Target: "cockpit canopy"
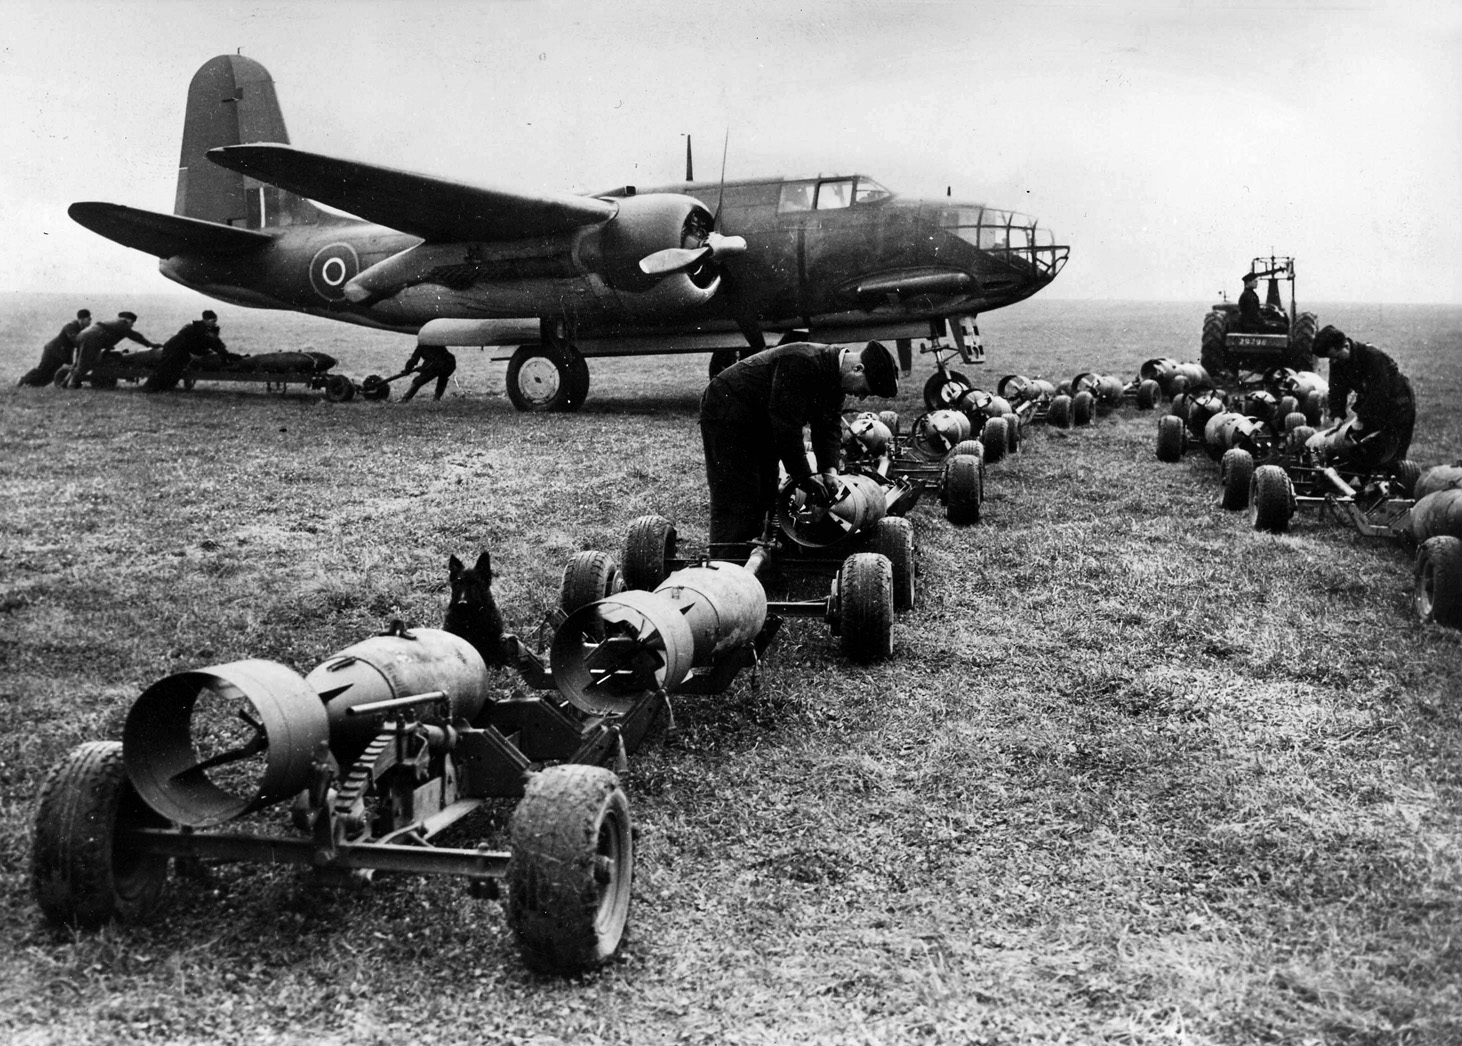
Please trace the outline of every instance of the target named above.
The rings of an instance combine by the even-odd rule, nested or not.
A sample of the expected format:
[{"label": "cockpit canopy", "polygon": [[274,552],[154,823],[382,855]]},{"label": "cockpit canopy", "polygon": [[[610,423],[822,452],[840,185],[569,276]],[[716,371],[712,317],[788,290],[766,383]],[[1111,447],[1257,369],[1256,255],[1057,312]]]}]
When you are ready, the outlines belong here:
[{"label": "cockpit canopy", "polygon": [[785,182],[782,187],[778,208],[779,213],[805,211],[842,209],[890,198],[893,194],[873,180],[864,176],[843,176]]}]

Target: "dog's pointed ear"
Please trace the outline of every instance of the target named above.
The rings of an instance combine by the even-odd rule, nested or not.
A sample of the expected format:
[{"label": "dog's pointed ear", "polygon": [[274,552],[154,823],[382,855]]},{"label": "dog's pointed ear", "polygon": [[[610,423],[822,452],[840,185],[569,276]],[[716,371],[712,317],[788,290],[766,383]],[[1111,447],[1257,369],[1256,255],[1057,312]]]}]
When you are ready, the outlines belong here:
[{"label": "dog's pointed ear", "polygon": [[449,579],[454,582],[459,578],[465,568],[462,563],[454,554],[449,557],[448,569],[449,571]]},{"label": "dog's pointed ear", "polygon": [[475,567],[475,571],[482,576],[483,580],[490,582],[492,578],[492,573],[490,557],[490,553],[485,551],[480,554]]}]

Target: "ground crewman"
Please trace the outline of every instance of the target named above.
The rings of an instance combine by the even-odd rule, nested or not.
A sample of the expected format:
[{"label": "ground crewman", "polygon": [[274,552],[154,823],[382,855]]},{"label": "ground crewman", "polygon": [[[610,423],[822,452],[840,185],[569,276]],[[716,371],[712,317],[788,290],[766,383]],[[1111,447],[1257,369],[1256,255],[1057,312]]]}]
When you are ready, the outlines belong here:
[{"label": "ground crewman", "polygon": [[162,348],[161,344],[151,341],[139,332],[132,329],[137,318],[135,313],[124,311],[119,313],[116,320],[96,321],[81,331],[77,338],[77,361],[67,381],[67,388],[78,388],[93,368],[102,352],[113,347],[124,338],[151,348]]},{"label": "ground crewman", "polygon": [[200,319],[187,323],[162,346],[162,355],[153,372],[143,385],[145,391],[154,392],[173,388],[182,377],[191,359],[212,354],[224,355],[225,346],[219,335],[219,324],[215,311],[204,309]]},{"label": "ground crewman", "polygon": [[402,396],[402,401],[409,401],[419,390],[433,379],[437,382],[433,400],[441,400],[450,378],[456,368],[456,357],[445,347],[419,344],[403,369],[401,376],[411,372],[420,360],[422,366],[408,389]]},{"label": "ground crewman", "polygon": [[90,323],[91,313],[85,308],[78,310],[75,318],[64,324],[59,333],[44,345],[38,365],[20,378],[17,384],[23,386],[44,386],[50,384],[56,373],[61,367],[72,363],[79,335]]},{"label": "ground crewman", "polygon": [[1359,433],[1357,453],[1351,462],[1359,468],[1372,468],[1405,459],[1412,440],[1416,415],[1415,400],[1411,384],[1388,355],[1376,347],[1353,340],[1333,325],[1327,325],[1316,335],[1313,345],[1315,356],[1329,358],[1329,408],[1332,418],[1339,420],[1345,416],[1350,395],[1356,395],[1352,408],[1356,421],[1351,431]]}]

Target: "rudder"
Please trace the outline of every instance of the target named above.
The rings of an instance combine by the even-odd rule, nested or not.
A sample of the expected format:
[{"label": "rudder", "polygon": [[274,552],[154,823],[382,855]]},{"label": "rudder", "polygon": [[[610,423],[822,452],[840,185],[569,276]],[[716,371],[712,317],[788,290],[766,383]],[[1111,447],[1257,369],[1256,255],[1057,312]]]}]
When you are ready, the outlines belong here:
[{"label": "rudder", "polygon": [[240,55],[221,55],[210,60],[197,70],[189,86],[174,210],[175,215],[249,229],[314,223],[321,214],[313,205],[298,196],[209,162],[204,155],[211,148],[257,142],[288,144],[289,138],[270,74],[261,64]]}]

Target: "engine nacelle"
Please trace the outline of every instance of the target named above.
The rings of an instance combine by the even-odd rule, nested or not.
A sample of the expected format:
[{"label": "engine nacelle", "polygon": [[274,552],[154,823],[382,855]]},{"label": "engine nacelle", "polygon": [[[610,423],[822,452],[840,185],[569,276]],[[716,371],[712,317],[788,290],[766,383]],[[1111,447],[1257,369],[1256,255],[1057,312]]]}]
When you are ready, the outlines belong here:
[{"label": "engine nacelle", "polygon": [[619,210],[615,217],[585,239],[580,249],[582,262],[590,269],[601,272],[612,287],[621,292],[644,293],[663,283],[685,284],[691,297],[708,290],[713,294],[719,281],[718,271],[709,263],[687,273],[663,277],[647,275],[640,268],[641,260],[659,251],[671,248],[695,249],[703,246],[713,226],[714,218],[704,204],[692,197],[680,194],[654,193],[640,196],[629,196],[616,200]]}]

